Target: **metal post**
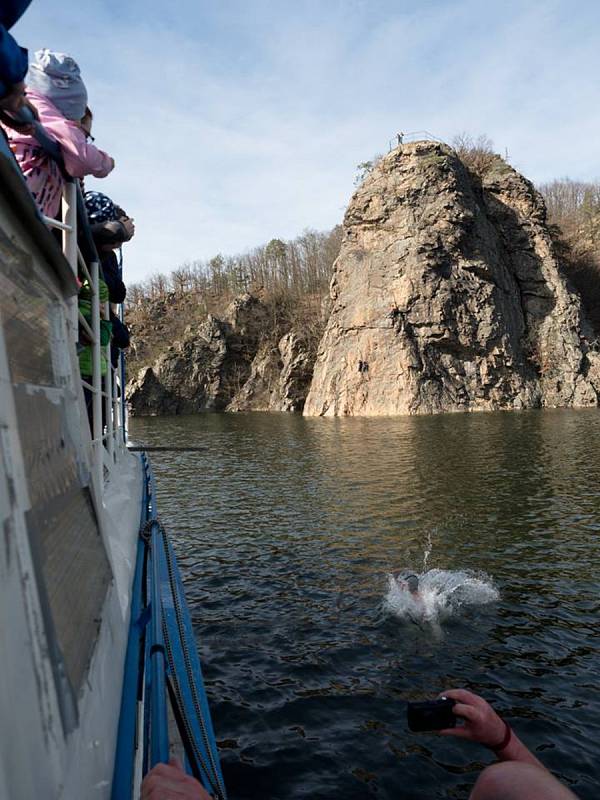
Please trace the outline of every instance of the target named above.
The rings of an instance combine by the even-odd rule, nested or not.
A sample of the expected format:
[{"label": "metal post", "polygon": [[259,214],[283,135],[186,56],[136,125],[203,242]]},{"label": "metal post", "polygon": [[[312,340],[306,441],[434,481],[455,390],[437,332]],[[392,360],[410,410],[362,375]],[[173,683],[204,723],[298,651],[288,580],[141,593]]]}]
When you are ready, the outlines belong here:
[{"label": "metal post", "polygon": [[92,436],[93,440],[93,469],[96,476],[99,493],[102,497],[104,480],[103,471],[102,440],[103,427],[102,422],[102,395],[101,364],[100,323],[99,276],[99,264],[94,260],[91,264],[92,292],[92,328],[94,335],[94,342],[92,346],[93,362],[93,374],[92,378],[93,394]]},{"label": "metal post", "polygon": [[119,362],[113,370],[113,405],[114,435],[115,455],[122,450],[122,438],[120,434],[122,427],[122,422],[120,412],[119,391],[123,392],[119,380]]},{"label": "metal post", "polygon": [[[62,234],[62,247],[64,255],[76,277],[77,275],[78,262],[77,257],[77,204],[76,185],[73,180],[64,184],[62,196],[62,209],[63,225],[61,226]],[[74,330],[77,330],[78,324],[77,320],[78,314],[78,302],[76,297],[69,299],[68,304],[70,308],[71,318],[74,325]]]},{"label": "metal post", "polygon": [[112,365],[111,363],[112,375],[112,392],[111,405],[113,420],[113,442],[115,462],[119,448],[119,438],[118,433],[120,428],[119,409],[117,401],[118,393],[117,369],[112,369]]},{"label": "metal post", "polygon": [[77,204],[76,185],[74,180],[64,184],[62,203],[62,210],[64,226],[62,232],[63,248],[63,252],[75,275],[77,275]]},{"label": "metal post", "polygon": [[[113,420],[112,376],[111,349],[110,340],[106,346],[106,353],[107,367],[104,384],[105,388],[105,398],[106,434],[106,447],[112,464],[114,460]],[[104,307],[105,319],[110,320],[110,306],[107,301]]]},{"label": "metal post", "polygon": [[[123,350],[121,350],[119,359],[120,375],[121,397],[120,399],[121,413],[122,439],[123,445],[126,445],[128,436],[127,425],[127,410],[125,393],[126,383],[126,365],[125,354]],[[121,322],[124,323],[124,304],[121,302],[119,309],[119,317]]]},{"label": "metal post", "polygon": [[162,629],[163,616],[162,611],[161,588],[163,579],[163,569],[164,551],[161,532],[156,515],[156,489],[152,472],[149,471],[149,487],[150,517],[154,520],[151,528],[149,578],[151,582],[151,620],[150,627],[151,645],[149,653],[149,662],[151,693],[150,728],[150,769],[159,763],[168,761],[169,753],[169,744],[166,687],[166,661]]},{"label": "metal post", "polygon": [[152,693],[151,722],[150,729],[150,767],[168,760],[169,750],[166,692],[166,662],[162,632],[162,609],[160,593],[161,583],[161,569],[162,543],[158,523],[152,525],[151,546],[152,578],[152,606],[151,625],[152,645],[150,653],[150,662]]}]

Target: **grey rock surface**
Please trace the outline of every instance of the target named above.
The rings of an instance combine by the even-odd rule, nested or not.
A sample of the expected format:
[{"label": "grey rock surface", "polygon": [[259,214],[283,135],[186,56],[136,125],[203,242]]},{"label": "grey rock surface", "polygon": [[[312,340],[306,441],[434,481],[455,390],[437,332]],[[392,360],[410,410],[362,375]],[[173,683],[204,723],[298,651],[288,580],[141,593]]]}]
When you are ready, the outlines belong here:
[{"label": "grey rock surface", "polygon": [[152,367],[141,371],[137,378],[128,385],[127,398],[132,415],[188,414],[203,411],[222,411],[247,380],[259,344],[260,332],[265,326],[265,308],[256,297],[246,294],[234,300],[227,310],[224,321],[209,315],[206,321],[194,329],[188,329],[182,341],[175,341],[158,359]]},{"label": "grey rock surface", "polygon": [[298,412],[302,410],[312,375],[312,360],[304,339],[292,330],[281,338],[276,347],[269,343],[269,321],[266,307],[256,297],[246,294],[233,300],[221,321],[212,315],[197,328],[188,327],[182,340],[174,342],[153,365],[142,370],[128,385],[127,395],[130,411],[133,415],[189,414],[204,411],[242,411],[253,410]]},{"label": "grey rock surface", "polygon": [[531,183],[496,156],[482,178],[471,174],[452,149],[435,141],[404,144],[383,158],[353,196],[344,219],[344,237],[331,284],[331,313],[320,346],[304,411],[306,415],[389,415],[564,406],[597,406],[600,387],[600,364],[578,295],[568,288],[555,255],[547,229],[544,202]]},{"label": "grey rock surface", "polygon": [[306,343],[296,332],[290,331],[280,339],[277,347],[266,345],[259,349],[252,365],[250,374],[245,384],[227,407],[227,411],[245,411],[250,410],[296,412],[302,411],[312,376],[312,360],[309,355]]}]

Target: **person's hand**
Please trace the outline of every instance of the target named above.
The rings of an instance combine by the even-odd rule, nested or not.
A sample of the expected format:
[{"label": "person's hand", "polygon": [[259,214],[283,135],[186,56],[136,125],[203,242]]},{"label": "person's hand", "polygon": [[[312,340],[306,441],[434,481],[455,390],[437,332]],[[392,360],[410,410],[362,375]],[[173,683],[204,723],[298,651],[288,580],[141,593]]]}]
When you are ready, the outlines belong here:
[{"label": "person's hand", "polygon": [[133,237],[135,233],[135,229],[134,220],[126,216],[119,219],[127,235],[125,241],[129,241]]},{"label": "person's hand", "polygon": [[92,134],[93,114],[87,106],[85,112],[79,123],[82,130],[86,136],[86,138],[90,138],[93,140]]},{"label": "person's hand", "polygon": [[25,95],[22,103],[22,107],[28,108],[31,113],[36,121],[39,121],[39,114],[37,109],[33,103]]},{"label": "person's hand", "polygon": [[456,701],[452,712],[465,723],[454,728],[449,728],[439,731],[440,735],[453,736],[468,739],[490,747],[494,747],[503,740],[506,730],[505,723],[485,700],[472,692],[462,689],[454,689],[443,692],[441,696],[447,697]]},{"label": "person's hand", "polygon": [[25,92],[25,84],[22,82],[12,86],[9,93],[0,99],[0,118],[3,124],[24,135],[34,135],[34,126],[32,122],[23,122],[18,120],[14,115],[21,116],[22,109],[29,109],[35,120],[39,119],[37,110],[26,97]]},{"label": "person's hand", "polygon": [[17,113],[25,103],[25,84],[22,80],[21,82],[11,85],[8,92],[0,99],[0,109],[1,109],[10,113]]},{"label": "person's hand", "polygon": [[211,800],[211,797],[197,780],[186,773],[179,759],[171,758],[168,764],[159,764],[149,771],[141,785],[141,800]]}]

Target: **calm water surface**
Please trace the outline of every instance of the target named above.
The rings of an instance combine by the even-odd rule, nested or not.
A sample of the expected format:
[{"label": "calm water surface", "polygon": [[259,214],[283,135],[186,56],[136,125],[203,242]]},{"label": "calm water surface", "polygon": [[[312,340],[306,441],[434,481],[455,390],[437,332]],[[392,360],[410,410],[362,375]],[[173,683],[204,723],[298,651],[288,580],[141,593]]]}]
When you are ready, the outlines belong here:
[{"label": "calm water surface", "polygon": [[[160,514],[175,543],[190,602],[229,793],[232,800],[288,800],[300,798],[466,798],[480,768],[494,759],[480,745],[406,731],[405,700],[431,698],[444,688],[464,686],[483,695],[505,714],[521,737],[581,798],[596,799],[600,791],[600,656],[598,572],[600,513],[600,414],[596,411],[546,411],[414,418],[325,420],[266,414],[222,415],[132,420],[131,437],[139,443],[205,446],[203,453],[154,453]],[[428,552],[427,568],[485,573],[500,593],[498,602],[469,608],[441,622],[441,630],[397,618],[385,605],[389,571],[405,567],[421,572]]]}]

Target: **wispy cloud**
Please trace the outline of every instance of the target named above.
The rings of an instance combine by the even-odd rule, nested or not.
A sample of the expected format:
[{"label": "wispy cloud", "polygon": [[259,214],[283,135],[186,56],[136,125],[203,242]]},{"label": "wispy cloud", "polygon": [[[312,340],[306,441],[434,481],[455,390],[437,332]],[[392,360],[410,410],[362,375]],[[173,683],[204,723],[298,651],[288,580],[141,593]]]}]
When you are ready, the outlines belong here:
[{"label": "wispy cloud", "polygon": [[127,267],[132,280],[190,259],[246,249],[275,237],[291,238],[307,227],[328,228],[340,220],[351,193],[356,164],[385,149],[396,131],[426,129],[447,140],[460,131],[488,134],[502,153],[506,148],[513,163],[535,181],[568,174],[581,179],[600,177],[598,97],[600,66],[596,37],[600,21],[600,7],[593,1],[499,2],[397,2],[393,0],[279,0],[180,1],[172,4],[136,0],[126,3],[35,0],[15,32],[30,50],[45,46],[70,52],[81,64],[95,111],[97,143],[116,157],[117,169],[107,180],[89,183],[107,192],[135,216],[138,234],[127,250]]}]

